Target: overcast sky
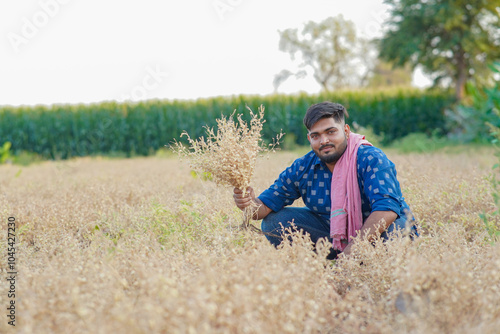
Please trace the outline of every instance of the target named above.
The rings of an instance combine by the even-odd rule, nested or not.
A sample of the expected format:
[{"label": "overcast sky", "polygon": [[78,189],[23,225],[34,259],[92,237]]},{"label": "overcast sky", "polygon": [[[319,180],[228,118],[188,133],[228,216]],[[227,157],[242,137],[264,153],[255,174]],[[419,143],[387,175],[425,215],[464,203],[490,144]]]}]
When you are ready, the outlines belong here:
[{"label": "overcast sky", "polygon": [[[285,68],[294,69],[288,54],[278,51],[279,30],[300,27],[309,20],[318,21],[340,14],[356,23],[358,34],[372,38],[380,35],[383,21],[387,16],[386,7],[381,0],[302,0],[189,0],[185,1],[155,0],[26,0],[20,1],[0,0],[0,105],[72,103],[88,103],[110,100],[183,99],[240,94],[271,94],[274,89],[272,83],[275,74]],[[312,78],[299,80],[291,79],[280,86],[279,92],[290,93],[301,91],[316,93],[320,87]]]}]

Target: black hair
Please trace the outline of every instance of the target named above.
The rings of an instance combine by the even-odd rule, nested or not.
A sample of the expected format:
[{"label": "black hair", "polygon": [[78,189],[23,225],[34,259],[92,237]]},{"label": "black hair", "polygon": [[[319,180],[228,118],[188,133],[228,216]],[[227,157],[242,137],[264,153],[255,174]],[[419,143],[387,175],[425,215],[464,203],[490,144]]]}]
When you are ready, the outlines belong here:
[{"label": "black hair", "polygon": [[309,107],[304,117],[303,122],[307,129],[310,130],[320,119],[327,118],[333,118],[337,123],[344,122],[345,124],[345,118],[349,117],[348,113],[344,106],[338,103],[334,103],[327,101],[315,104]]}]

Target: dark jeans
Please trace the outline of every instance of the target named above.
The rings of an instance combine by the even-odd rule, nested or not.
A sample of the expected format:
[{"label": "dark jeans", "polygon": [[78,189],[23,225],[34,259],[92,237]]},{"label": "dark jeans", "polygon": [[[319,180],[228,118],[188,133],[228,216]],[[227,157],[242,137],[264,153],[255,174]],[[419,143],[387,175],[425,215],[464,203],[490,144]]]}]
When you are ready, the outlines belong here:
[{"label": "dark jeans", "polygon": [[[292,220],[297,230],[302,230],[310,235],[311,241],[315,244],[322,238],[327,238],[330,243],[332,242],[330,235],[330,221],[323,218],[306,207],[286,207],[277,212],[272,212],[262,220],[261,229],[266,234],[266,238],[276,247],[282,242],[284,230],[292,227]],[[380,236],[384,239],[387,240],[390,233],[396,229],[405,229],[407,220],[406,217],[400,217]],[[328,259],[334,259],[340,252],[332,249]],[[411,227],[415,235],[417,235],[415,227]]]}]

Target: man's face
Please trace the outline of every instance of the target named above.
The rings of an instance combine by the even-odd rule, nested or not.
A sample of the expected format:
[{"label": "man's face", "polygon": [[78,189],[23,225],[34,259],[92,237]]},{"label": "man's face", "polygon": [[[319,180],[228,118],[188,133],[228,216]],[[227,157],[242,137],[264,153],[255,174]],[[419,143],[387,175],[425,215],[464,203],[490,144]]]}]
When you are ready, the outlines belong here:
[{"label": "man's face", "polygon": [[340,158],[345,151],[347,146],[347,140],[349,132],[349,125],[342,123],[344,122],[338,123],[332,117],[328,118],[322,118],[312,126],[308,133],[308,139],[312,149],[321,160],[327,164],[335,164]]}]

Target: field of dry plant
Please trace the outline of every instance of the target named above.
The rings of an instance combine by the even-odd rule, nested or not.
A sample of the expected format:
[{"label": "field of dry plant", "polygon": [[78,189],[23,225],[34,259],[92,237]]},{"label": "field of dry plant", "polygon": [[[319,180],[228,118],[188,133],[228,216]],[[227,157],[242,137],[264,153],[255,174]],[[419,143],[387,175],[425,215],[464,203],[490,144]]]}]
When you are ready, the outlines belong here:
[{"label": "field of dry plant", "polygon": [[[306,237],[296,234],[294,245],[275,250],[261,235],[236,229],[241,222],[241,213],[232,203],[232,189],[219,187],[192,174],[186,164],[171,156],[128,159],[83,158],[68,161],[46,162],[25,167],[0,165],[0,271],[1,333],[377,333],[498,333],[500,326],[500,242],[492,243],[479,214],[495,210],[488,177],[496,160],[491,151],[467,151],[463,152],[403,155],[388,150],[388,155],[396,164],[404,195],[421,226],[422,236],[413,242],[400,238],[373,246],[361,240],[352,257],[334,262],[325,260],[326,250],[320,247],[317,254],[312,251]],[[258,161],[252,184],[258,193],[266,188],[300,153],[279,152]],[[8,324],[11,285],[8,281],[8,217],[14,217],[16,222],[15,328]]]}]

